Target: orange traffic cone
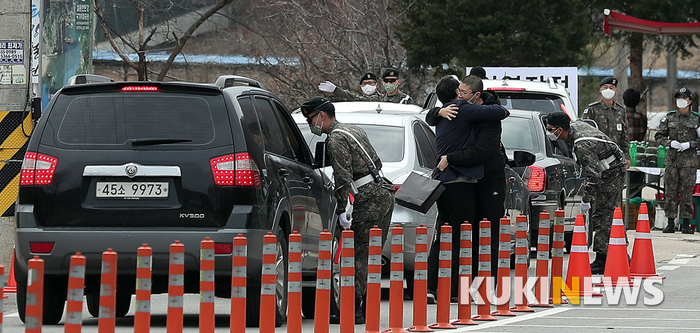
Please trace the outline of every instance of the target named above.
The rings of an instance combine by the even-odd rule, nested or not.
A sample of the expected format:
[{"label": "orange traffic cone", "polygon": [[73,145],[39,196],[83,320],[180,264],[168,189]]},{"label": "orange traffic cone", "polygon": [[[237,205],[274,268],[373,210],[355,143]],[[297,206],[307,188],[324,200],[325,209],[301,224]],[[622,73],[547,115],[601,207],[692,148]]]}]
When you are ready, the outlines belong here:
[{"label": "orange traffic cone", "polygon": [[8,284],[7,286],[3,288],[3,292],[6,293],[16,293],[17,291],[17,284],[14,276],[14,272],[15,252],[13,247],[12,258],[11,266],[10,268]]},{"label": "orange traffic cone", "polygon": [[631,277],[640,277],[644,278],[655,277],[660,277],[656,272],[654,260],[653,248],[651,239],[649,217],[648,216],[648,209],[646,203],[642,203],[640,207],[639,212],[636,229],[634,246],[630,266],[630,273]]},{"label": "orange traffic cone", "polygon": [[613,221],[610,234],[606,264],[603,279],[603,284],[615,286],[620,285],[624,286],[629,285],[630,279],[630,269],[625,236],[625,228],[620,207],[616,207],[614,213]]},{"label": "orange traffic cone", "polygon": [[[583,215],[578,214],[575,220],[575,224],[573,233],[571,249],[569,257],[568,266],[566,276],[566,284],[573,290],[579,290],[579,296],[603,296],[599,293],[593,293],[592,286],[592,277],[589,260],[587,241],[587,234]],[[574,279],[578,279],[578,284],[574,285]]]}]

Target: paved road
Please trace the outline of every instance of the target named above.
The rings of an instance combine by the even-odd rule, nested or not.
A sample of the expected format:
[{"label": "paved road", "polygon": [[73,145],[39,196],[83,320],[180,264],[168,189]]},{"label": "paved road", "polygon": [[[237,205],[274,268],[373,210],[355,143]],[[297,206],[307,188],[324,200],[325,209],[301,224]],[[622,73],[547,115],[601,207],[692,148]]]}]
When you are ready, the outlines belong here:
[{"label": "paved road", "polygon": [[[652,238],[657,266],[657,272],[667,277],[658,288],[663,294],[664,300],[659,305],[651,306],[644,305],[640,295],[638,305],[608,305],[606,301],[610,296],[610,293],[599,299],[604,303],[599,305],[560,305],[549,309],[539,308],[533,313],[523,313],[493,322],[482,322],[478,325],[461,327],[450,332],[563,332],[626,332],[663,331],[674,332],[697,331],[700,326],[700,309],[697,304],[700,294],[700,235],[663,234],[659,231],[652,231]],[[167,295],[155,295],[153,301],[152,332],[166,332]],[[24,332],[24,327],[17,315],[14,295],[10,295],[3,305],[5,313],[3,327],[4,332]],[[185,306],[185,332],[198,332],[198,295],[186,295]],[[217,299],[216,332],[228,332],[230,301],[226,299]],[[128,317],[117,320],[117,332],[133,332],[133,308]],[[83,314],[83,332],[97,332],[97,319],[90,317],[85,308]],[[404,301],[404,327],[412,326],[412,301]],[[388,328],[388,314],[389,310],[388,297],[382,303],[382,318],[381,329]],[[44,332],[63,332],[63,325],[44,326]],[[435,319],[436,305],[428,305],[428,320],[432,323]],[[314,320],[304,320],[303,332],[313,332]],[[451,318],[455,318],[457,313],[457,305],[453,304],[451,310]],[[330,332],[339,332],[339,325],[330,325]],[[357,325],[356,332],[364,332],[364,325]],[[277,328],[276,332],[286,332],[286,327]],[[631,243],[634,237],[634,231],[628,233]],[[246,332],[258,332],[258,328],[249,328]],[[534,276],[534,261],[529,274]],[[476,306],[472,312],[476,314]],[[387,287],[389,281],[384,281]]]}]

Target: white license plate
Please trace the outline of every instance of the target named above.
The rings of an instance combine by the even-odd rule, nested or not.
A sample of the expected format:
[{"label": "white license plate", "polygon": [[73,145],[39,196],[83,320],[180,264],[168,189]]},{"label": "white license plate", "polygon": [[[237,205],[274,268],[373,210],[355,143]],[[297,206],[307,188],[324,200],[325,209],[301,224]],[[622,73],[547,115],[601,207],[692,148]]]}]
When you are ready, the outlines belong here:
[{"label": "white license plate", "polygon": [[97,182],[96,191],[96,197],[101,198],[167,198],[169,186],[168,182]]}]

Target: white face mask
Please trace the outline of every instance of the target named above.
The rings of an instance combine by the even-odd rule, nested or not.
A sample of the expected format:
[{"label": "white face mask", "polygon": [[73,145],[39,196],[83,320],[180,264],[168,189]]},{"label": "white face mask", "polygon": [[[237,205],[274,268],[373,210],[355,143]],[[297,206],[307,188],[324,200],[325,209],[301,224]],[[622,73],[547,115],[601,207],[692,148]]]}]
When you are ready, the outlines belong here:
[{"label": "white face mask", "polygon": [[555,142],[553,141],[557,141],[558,139],[557,135],[556,135],[552,132],[547,132],[546,135],[549,140]]},{"label": "white face mask", "polygon": [[369,95],[373,95],[376,91],[376,85],[371,85],[367,84],[367,85],[361,87],[362,90],[364,94]]},{"label": "white face mask", "polygon": [[615,91],[611,89],[606,89],[602,91],[601,94],[604,99],[609,100],[613,98],[615,94]]},{"label": "white face mask", "polygon": [[683,109],[687,107],[688,106],[688,102],[684,99],[683,98],[679,98],[677,99],[676,100],[676,105],[678,108],[679,109]]},{"label": "white face mask", "polygon": [[314,125],[310,126],[310,129],[311,133],[317,136],[321,136],[323,134],[322,129],[323,123],[322,121],[320,125],[318,125],[318,118],[319,118],[318,116]]}]

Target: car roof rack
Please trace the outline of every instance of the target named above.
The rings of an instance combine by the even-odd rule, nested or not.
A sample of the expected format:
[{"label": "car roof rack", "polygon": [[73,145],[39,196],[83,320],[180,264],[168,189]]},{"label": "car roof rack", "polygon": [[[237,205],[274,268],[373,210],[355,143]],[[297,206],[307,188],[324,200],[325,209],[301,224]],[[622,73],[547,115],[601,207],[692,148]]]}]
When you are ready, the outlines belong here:
[{"label": "car roof rack", "polygon": [[90,74],[80,74],[70,77],[65,85],[73,85],[93,83],[100,83],[113,82],[115,81],[105,76]]},{"label": "car roof rack", "polygon": [[265,86],[262,85],[259,81],[249,78],[241,76],[235,75],[221,75],[216,79],[215,85],[221,88],[224,88],[234,86],[250,86],[268,90]]}]

